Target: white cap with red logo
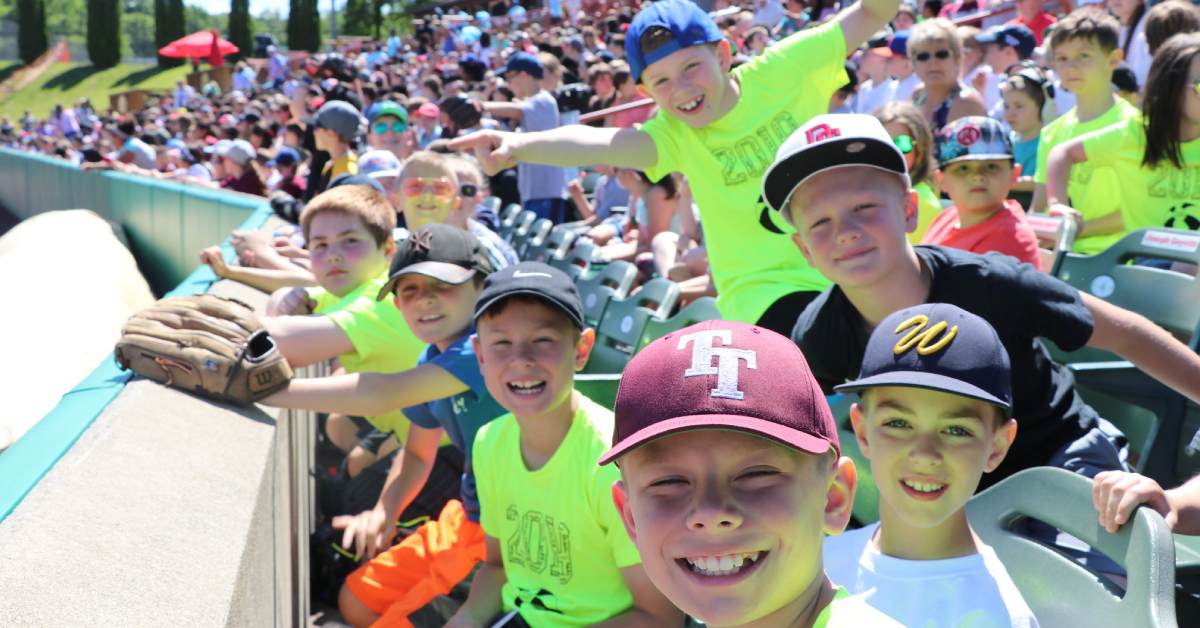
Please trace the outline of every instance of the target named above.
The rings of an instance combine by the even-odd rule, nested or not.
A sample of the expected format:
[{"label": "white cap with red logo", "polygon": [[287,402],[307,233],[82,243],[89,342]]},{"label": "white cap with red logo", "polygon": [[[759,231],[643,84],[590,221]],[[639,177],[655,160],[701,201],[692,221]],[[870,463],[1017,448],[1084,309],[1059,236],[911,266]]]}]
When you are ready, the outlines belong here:
[{"label": "white cap with red logo", "polygon": [[873,116],[864,114],[822,114],[814,117],[791,134],[778,149],[775,159],[763,176],[762,197],[768,208],[760,219],[765,227],[777,231],[770,216],[765,213],[771,211],[780,212],[787,206],[791,195],[807,178],[822,172],[845,166],[867,166],[901,175],[911,185],[904,155],[895,144],[881,122]]}]

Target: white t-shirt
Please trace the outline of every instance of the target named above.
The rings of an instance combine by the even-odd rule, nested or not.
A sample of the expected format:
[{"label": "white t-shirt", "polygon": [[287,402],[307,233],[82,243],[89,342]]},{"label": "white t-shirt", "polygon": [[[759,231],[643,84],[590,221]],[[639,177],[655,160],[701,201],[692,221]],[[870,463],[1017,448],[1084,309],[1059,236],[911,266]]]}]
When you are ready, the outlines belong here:
[{"label": "white t-shirt", "polygon": [[873,80],[869,79],[860,85],[859,89],[854,98],[853,111],[858,113],[871,115],[876,109],[893,100],[893,91],[896,85],[895,81],[887,79],[876,85]]},{"label": "white t-shirt", "polygon": [[863,597],[867,603],[905,625],[912,627],[937,626],[1005,627],[1036,628],[1038,623],[1002,564],[990,546],[982,546],[979,554],[949,559],[921,561],[901,559],[881,554],[870,541],[879,525],[875,524],[824,539],[824,569],[833,583]]},{"label": "white t-shirt", "polygon": [[[1128,52],[1125,57],[1125,62],[1137,78],[1139,89],[1144,90],[1152,58],[1150,54],[1147,39],[1145,33],[1146,18],[1144,14],[1132,30],[1132,41],[1129,45]],[[1129,27],[1124,26],[1121,30],[1120,44],[1123,49],[1126,43],[1131,36]]]},{"label": "white t-shirt", "polygon": [[915,72],[903,80],[893,79],[890,81],[892,93],[891,100],[906,102],[911,102],[914,91],[923,83]]}]

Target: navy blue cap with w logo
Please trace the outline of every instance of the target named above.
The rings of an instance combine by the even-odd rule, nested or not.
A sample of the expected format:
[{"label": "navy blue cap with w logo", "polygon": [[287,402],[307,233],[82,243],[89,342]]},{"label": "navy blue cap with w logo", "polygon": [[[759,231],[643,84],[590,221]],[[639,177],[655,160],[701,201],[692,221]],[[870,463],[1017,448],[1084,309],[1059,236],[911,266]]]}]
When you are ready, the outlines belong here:
[{"label": "navy blue cap with w logo", "polygon": [[867,345],[858,379],[836,387],[838,393],[856,392],[868,388],[886,386],[916,387],[949,393],[981,400],[1011,411],[1012,401],[1010,364],[1007,353],[994,328],[985,320],[954,305],[941,303],[927,303],[897,311],[885,318],[872,333]]}]

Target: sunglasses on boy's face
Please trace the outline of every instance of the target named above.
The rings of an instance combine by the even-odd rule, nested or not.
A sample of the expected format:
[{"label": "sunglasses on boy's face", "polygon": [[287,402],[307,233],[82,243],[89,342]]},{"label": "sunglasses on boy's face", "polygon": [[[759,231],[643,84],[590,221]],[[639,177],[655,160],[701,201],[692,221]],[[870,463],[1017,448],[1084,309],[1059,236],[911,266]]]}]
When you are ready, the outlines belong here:
[{"label": "sunglasses on boy's face", "polygon": [[894,143],[904,155],[912,152],[914,146],[912,137],[908,135],[898,135],[892,139]]},{"label": "sunglasses on boy's face", "polygon": [[936,58],[939,60],[944,60],[948,59],[953,55],[949,49],[941,49],[934,52],[920,52],[915,54],[914,57],[915,61],[920,62],[927,62],[932,58]]},{"label": "sunglasses on boy's face", "polygon": [[400,121],[390,122],[383,121],[381,122],[374,123],[373,130],[376,135],[382,135],[388,133],[390,129],[391,133],[399,134],[404,133],[407,129],[407,124]]},{"label": "sunglasses on boy's face", "polygon": [[460,195],[466,198],[470,198],[474,197],[478,194],[478,190],[477,186],[470,184],[463,184],[460,188]]},{"label": "sunglasses on boy's face", "polygon": [[408,197],[415,197],[424,194],[431,194],[436,197],[449,198],[453,196],[454,192],[454,188],[453,183],[446,179],[416,178],[407,178],[402,181],[401,187],[402,193]]}]

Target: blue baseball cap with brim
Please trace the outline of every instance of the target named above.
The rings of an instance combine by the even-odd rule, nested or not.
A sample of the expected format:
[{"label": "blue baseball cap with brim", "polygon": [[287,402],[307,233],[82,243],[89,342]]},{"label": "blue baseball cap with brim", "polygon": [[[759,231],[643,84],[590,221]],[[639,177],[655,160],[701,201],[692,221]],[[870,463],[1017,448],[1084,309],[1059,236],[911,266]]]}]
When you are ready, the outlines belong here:
[{"label": "blue baseball cap with brim", "polygon": [[502,71],[502,74],[507,74],[511,72],[523,72],[530,75],[536,79],[542,79],[544,72],[544,66],[537,56],[526,52],[517,52],[509,57],[505,66]]},{"label": "blue baseball cap with brim", "polygon": [[1037,45],[1036,38],[1033,32],[1027,26],[1019,24],[1009,24],[994,27],[987,31],[975,37],[975,41],[980,44],[999,44],[1015,48],[1021,58],[1029,58],[1033,53]]},{"label": "blue baseball cap with brim", "polygon": [[1010,362],[1007,351],[994,328],[985,320],[952,304],[927,303],[893,312],[878,325],[868,341],[858,379],[834,388],[838,393],[857,393],[873,387],[912,387],[947,393],[980,400],[1011,411],[1012,403]]},{"label": "blue baseball cap with brim", "polygon": [[887,46],[892,53],[903,57],[907,56],[907,44],[910,34],[908,30],[905,30],[894,33]]},{"label": "blue baseball cap with brim", "polygon": [[[642,74],[647,67],[677,51],[692,46],[719,42],[724,38],[713,20],[698,6],[690,0],[663,0],[646,6],[635,16],[626,33],[626,55],[634,82],[640,82]],[[641,41],[644,34],[654,29],[664,29],[671,34],[671,40],[645,54],[642,50]]]}]

